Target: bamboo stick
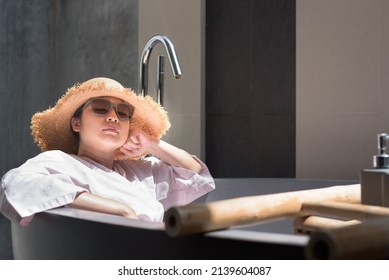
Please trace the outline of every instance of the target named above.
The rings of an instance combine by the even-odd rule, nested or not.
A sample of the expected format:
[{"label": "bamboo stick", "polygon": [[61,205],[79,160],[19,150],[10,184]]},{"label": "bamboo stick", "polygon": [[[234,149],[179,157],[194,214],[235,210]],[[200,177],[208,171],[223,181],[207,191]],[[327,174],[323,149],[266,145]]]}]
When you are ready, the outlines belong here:
[{"label": "bamboo stick", "polygon": [[202,204],[195,204],[171,208],[166,212],[165,221],[166,231],[168,235],[174,237],[184,235],[213,231],[228,228],[232,226],[251,224],[273,219],[290,217],[299,213],[301,206],[304,201],[318,202],[323,201],[336,201],[352,203],[360,203],[360,184],[337,186],[316,189],[264,195],[243,197],[218,201]]},{"label": "bamboo stick", "polygon": [[321,230],[313,233],[309,242],[305,249],[305,254],[308,259],[381,259],[389,257],[389,217],[378,217],[376,218],[369,218],[363,221],[359,224],[332,229]]},{"label": "bamboo stick", "polygon": [[316,203],[308,202],[304,202],[301,208],[300,215],[317,215],[329,217],[333,219],[355,219],[362,220],[352,225],[346,225],[335,228],[316,228],[316,231],[312,233],[312,237],[306,248],[306,257],[312,259],[350,259],[367,258],[371,259],[384,258],[389,257],[389,208],[384,207],[358,204],[352,204],[337,202],[320,202]]},{"label": "bamboo stick", "polygon": [[340,220],[326,217],[314,216],[297,216],[294,221],[294,229],[296,233],[309,234],[320,230],[327,229],[333,229],[353,225],[361,222],[357,220]]},{"label": "bamboo stick", "polygon": [[389,208],[380,206],[376,206],[360,204],[353,204],[341,202],[328,201],[324,202],[318,202],[306,201],[301,205],[300,215],[318,215],[336,219],[359,219],[357,220],[365,219],[373,217],[389,217]]}]

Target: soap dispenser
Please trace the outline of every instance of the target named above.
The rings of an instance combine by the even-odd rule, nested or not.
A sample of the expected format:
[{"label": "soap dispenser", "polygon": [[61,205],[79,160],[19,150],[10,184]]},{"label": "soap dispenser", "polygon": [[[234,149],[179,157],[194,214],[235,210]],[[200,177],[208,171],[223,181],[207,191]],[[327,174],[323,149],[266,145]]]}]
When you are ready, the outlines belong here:
[{"label": "soap dispenser", "polygon": [[373,169],[366,169],[362,170],[360,175],[361,191],[361,203],[364,204],[389,207],[389,156],[387,153],[387,141],[389,137],[389,134],[383,133],[377,134],[378,154],[373,156]]}]

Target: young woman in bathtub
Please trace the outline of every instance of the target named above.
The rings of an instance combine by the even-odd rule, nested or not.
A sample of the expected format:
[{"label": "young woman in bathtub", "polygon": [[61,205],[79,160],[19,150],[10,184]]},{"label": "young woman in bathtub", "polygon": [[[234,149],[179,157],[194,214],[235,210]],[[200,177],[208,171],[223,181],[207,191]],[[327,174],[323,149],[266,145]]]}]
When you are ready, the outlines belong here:
[{"label": "young woman in bathtub", "polygon": [[214,189],[215,184],[206,166],[197,158],[178,148],[160,140],[170,126],[166,111],[149,97],[137,96],[132,90],[125,88],[116,81],[106,78],[95,78],[71,87],[55,106],[33,116],[31,128],[34,139],[43,152],[21,166],[6,173],[2,179],[0,191],[0,210],[7,217],[23,226],[27,226],[35,213],[58,207],[65,206],[123,216],[128,218],[162,222],[164,213],[169,207],[186,204]]}]

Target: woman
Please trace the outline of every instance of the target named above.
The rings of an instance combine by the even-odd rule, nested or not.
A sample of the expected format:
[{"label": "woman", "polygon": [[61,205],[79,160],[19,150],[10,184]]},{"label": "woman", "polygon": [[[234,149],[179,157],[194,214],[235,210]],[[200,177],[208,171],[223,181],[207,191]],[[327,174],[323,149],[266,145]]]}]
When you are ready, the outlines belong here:
[{"label": "woman", "polygon": [[32,116],[32,135],[43,152],[18,168],[11,170],[3,176],[0,191],[0,210],[7,217],[23,226],[27,226],[35,213],[58,207],[65,206],[123,216],[128,218],[152,221],[162,221],[164,211],[171,207],[186,204],[214,189],[214,182],[206,166],[200,160],[184,151],[159,139],[170,127],[167,115],[163,108],[148,97],[137,96],[134,92],[111,79],[105,78],[95,78],[71,87],[64,96],[60,98],[55,106]]}]

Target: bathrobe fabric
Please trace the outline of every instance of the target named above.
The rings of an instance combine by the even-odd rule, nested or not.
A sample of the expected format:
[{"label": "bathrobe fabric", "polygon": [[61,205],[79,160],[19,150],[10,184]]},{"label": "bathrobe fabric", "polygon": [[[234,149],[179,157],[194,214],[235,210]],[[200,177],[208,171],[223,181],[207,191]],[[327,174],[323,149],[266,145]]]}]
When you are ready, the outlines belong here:
[{"label": "bathrobe fabric", "polygon": [[2,177],[0,192],[0,211],[9,219],[18,223],[22,226],[28,225],[35,213],[67,205],[73,201],[77,195],[83,192],[88,192],[129,205],[141,220],[162,222],[164,211],[171,207],[187,204],[209,192],[215,188],[215,183],[206,166],[199,159],[195,158],[203,167],[199,174],[183,168],[172,166],[154,157],[150,157],[140,160],[115,161],[112,170],[90,159],[72,155],[57,150],[44,152],[29,160],[19,167],[9,171]]}]

